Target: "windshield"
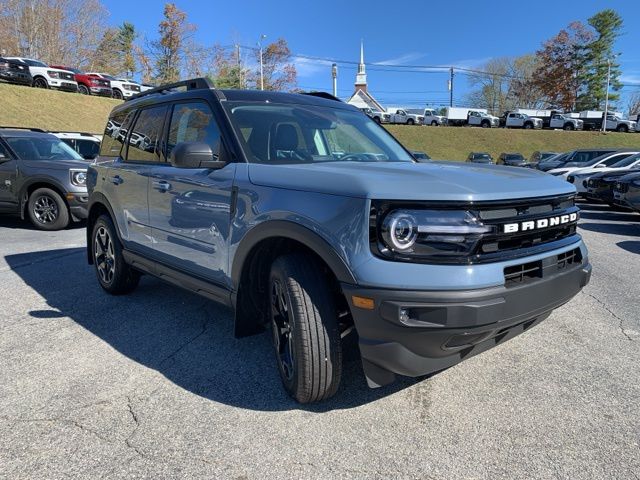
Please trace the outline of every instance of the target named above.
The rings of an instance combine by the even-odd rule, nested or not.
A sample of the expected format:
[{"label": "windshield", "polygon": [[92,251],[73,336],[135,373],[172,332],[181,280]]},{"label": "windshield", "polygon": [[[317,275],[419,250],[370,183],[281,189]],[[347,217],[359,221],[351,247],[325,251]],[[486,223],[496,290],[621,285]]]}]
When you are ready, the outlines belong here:
[{"label": "windshield", "polygon": [[23,160],[82,160],[82,158],[76,151],[60,140],[49,135],[40,137],[5,137],[6,141],[19,158]]},{"label": "windshield", "polygon": [[37,67],[47,67],[47,65],[45,63],[34,60],[29,59],[25,59],[24,62],[28,64],[26,65]]},{"label": "windshield", "polygon": [[229,102],[227,106],[235,130],[245,143],[245,147],[251,162],[271,164],[291,164],[348,161],[367,162],[413,162],[411,156],[387,132],[368,117],[357,111],[326,107],[289,104],[276,104]]},{"label": "windshield", "polygon": [[524,161],[525,160],[523,156],[520,154],[507,154],[506,156],[506,160],[520,160]]},{"label": "windshield", "polygon": [[101,76],[102,77],[108,80],[113,81],[119,81],[114,77],[113,76],[106,74],[100,74]]},{"label": "windshield", "polygon": [[621,168],[629,166],[640,160],[640,154],[635,154],[620,161],[612,165],[611,164],[611,168]]}]

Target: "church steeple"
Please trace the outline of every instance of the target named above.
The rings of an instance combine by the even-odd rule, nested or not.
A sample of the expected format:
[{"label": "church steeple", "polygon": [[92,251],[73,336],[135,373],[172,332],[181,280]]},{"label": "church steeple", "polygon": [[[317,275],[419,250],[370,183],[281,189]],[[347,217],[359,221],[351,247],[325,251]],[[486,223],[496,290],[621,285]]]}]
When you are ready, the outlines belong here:
[{"label": "church steeple", "polygon": [[358,66],[358,72],[357,70],[356,80],[355,84],[356,90],[360,90],[367,91],[367,81],[365,65],[364,60],[364,49],[363,42],[361,39],[360,58],[360,62]]}]

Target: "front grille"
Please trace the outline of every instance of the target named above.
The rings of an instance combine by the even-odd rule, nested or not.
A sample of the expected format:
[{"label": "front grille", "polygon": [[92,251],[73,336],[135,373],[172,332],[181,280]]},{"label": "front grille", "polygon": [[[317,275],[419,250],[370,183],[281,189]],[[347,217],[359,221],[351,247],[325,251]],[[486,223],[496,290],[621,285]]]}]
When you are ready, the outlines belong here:
[{"label": "front grille", "polygon": [[533,282],[543,278],[547,275],[552,275],[568,268],[572,266],[581,264],[583,259],[582,254],[579,248],[574,249],[542,260],[506,267],[504,271],[505,286],[508,288]]}]

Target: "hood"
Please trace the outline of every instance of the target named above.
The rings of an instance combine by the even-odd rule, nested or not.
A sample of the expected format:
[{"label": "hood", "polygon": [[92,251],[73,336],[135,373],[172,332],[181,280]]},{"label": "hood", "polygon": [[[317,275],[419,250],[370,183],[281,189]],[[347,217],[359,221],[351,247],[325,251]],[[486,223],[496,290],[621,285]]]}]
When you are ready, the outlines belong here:
[{"label": "hood", "polygon": [[399,200],[466,201],[484,201],[549,196],[574,193],[575,189],[573,185],[544,173],[529,169],[458,162],[436,162],[424,163],[390,162],[369,163],[363,162],[332,162],[319,164],[275,165],[249,164],[249,176],[252,183],[262,186],[361,198]]},{"label": "hood", "polygon": [[87,169],[91,163],[91,161],[79,160],[28,160],[23,162],[24,166],[37,170],[58,170],[81,169]]}]

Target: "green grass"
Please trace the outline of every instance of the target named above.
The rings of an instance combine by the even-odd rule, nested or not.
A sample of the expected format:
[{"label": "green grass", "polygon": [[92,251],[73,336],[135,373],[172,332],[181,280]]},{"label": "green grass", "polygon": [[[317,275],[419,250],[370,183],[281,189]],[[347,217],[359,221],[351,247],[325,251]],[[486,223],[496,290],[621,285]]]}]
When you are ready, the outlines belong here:
[{"label": "green grass", "polygon": [[5,126],[34,127],[48,130],[77,131],[96,133],[103,133],[110,112],[113,107],[121,103],[121,101],[111,99],[50,90],[37,89],[29,87],[17,86],[0,83],[0,125]]},{"label": "green grass", "polygon": [[434,159],[447,160],[465,160],[470,151],[489,152],[495,159],[503,152],[518,152],[529,158],[534,151],[555,151],[562,152],[580,148],[614,147],[627,148],[640,148],[640,133],[610,133],[543,130],[534,131],[511,129],[486,129],[475,127],[441,127],[388,125],[388,130],[409,149],[424,151]]}]

